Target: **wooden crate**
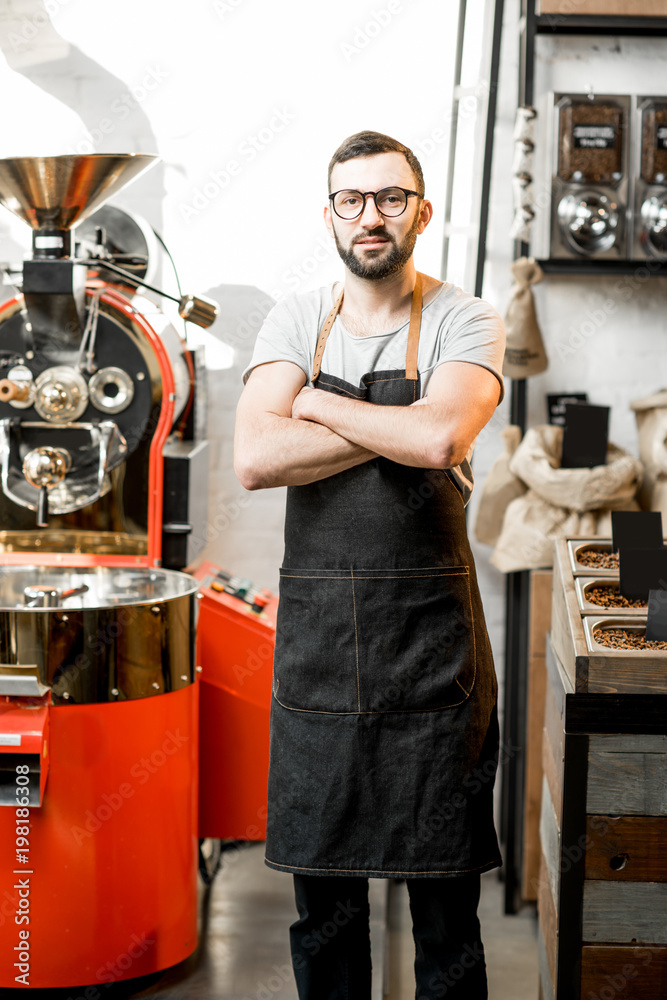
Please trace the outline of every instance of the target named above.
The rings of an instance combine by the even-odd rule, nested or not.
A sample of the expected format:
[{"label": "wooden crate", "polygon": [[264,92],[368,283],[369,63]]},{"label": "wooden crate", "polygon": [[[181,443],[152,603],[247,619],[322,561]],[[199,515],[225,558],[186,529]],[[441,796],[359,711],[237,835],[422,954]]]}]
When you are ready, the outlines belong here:
[{"label": "wooden crate", "polygon": [[[544,719],[542,806],[540,824],[542,866],[537,887],[539,920],[538,951],[541,996],[560,1000],[588,1000],[592,997],[625,996],[630,1000],[654,1000],[667,995],[667,695],[636,691],[626,694],[577,691],[570,673],[556,655],[554,642],[548,640],[546,662],[548,678]],[[560,604],[560,614],[566,613],[566,600]]]},{"label": "wooden crate", "polygon": [[[552,608],[551,639],[556,653],[576,693],[632,694],[652,691],[656,694],[667,694],[667,651],[605,650],[601,647],[595,648],[587,641],[584,620],[586,613],[580,610],[567,540],[558,540],[555,547]],[[635,624],[641,620],[641,616],[635,616]],[[602,611],[600,617],[606,616]]]},{"label": "wooden crate", "polygon": [[538,14],[555,14],[571,16],[640,16],[652,17],[667,16],[667,0],[538,0],[537,9]]}]

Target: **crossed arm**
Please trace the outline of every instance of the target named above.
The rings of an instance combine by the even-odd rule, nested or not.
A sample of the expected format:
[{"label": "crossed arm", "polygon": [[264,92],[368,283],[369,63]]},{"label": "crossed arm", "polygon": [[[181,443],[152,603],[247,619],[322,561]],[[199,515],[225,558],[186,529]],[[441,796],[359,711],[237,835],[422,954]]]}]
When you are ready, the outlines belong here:
[{"label": "crossed arm", "polygon": [[244,488],[251,490],[284,485],[302,485],[323,479],[381,455],[401,464],[422,468],[445,469],[461,464],[476,436],[491,417],[498,402],[499,384],[494,374],[479,365],[455,361],[442,363],[431,376],[427,397],[410,406],[381,406],[305,387],[305,373],[294,363],[282,361],[263,364],[254,369],[243,391],[237,410],[234,451],[234,469]]}]

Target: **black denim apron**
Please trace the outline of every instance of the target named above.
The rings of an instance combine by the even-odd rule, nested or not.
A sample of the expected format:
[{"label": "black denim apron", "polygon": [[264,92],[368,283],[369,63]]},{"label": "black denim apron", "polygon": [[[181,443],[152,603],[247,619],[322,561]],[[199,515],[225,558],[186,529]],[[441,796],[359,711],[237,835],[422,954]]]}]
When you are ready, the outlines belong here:
[{"label": "black denim apron", "polygon": [[[440,876],[491,869],[501,864],[493,817],[493,786],[498,758],[497,685],[466,528],[463,497],[445,471],[412,468],[380,457],[312,484],[289,488],[274,667],[266,861],[271,868],[298,873],[384,877]],[[376,371],[363,376],[359,387],[319,371],[325,342],[342,302],[342,292],[319,334],[312,381],[317,388],[381,405],[409,405],[421,396],[417,357],[422,303],[420,274],[413,295],[405,370]]]}]

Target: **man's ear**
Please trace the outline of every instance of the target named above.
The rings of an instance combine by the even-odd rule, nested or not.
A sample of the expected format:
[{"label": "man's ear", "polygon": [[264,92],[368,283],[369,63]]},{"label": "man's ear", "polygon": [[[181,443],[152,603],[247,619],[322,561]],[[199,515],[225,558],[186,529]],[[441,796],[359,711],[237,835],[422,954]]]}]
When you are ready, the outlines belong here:
[{"label": "man's ear", "polygon": [[335,235],[333,227],[332,216],[331,210],[329,205],[325,205],[323,212],[325,224],[331,238],[335,238]]},{"label": "man's ear", "polygon": [[419,226],[417,231],[419,235],[421,235],[430,221],[433,215],[433,207],[431,202],[427,200],[423,200],[420,210],[419,216],[420,216]]}]

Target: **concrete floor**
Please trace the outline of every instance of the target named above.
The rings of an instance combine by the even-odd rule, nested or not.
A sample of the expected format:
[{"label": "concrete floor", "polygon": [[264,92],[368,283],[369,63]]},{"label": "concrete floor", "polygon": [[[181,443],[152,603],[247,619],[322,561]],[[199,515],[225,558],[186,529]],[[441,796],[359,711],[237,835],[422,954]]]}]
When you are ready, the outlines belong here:
[{"label": "concrete floor", "polygon": [[[117,1000],[143,997],[155,1000],[297,1000],[289,959],[288,926],[296,917],[290,876],[270,869],[263,864],[263,844],[257,844],[224,854],[223,866],[209,891],[202,888],[200,942],[197,952],[186,961],[166,972],[142,979],[71,990],[39,991],[50,1000]],[[488,971],[490,1000],[538,1000],[536,923],[532,907],[515,916],[502,916],[502,887],[496,872],[484,874],[480,916]],[[382,987],[388,990],[388,1000],[411,1000],[414,996],[413,960],[414,956],[406,886],[402,884],[374,878],[370,883],[374,979],[373,1000],[382,1000]],[[6,1000],[19,996],[19,990],[0,990],[0,996]]]}]

